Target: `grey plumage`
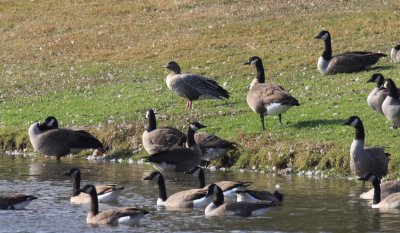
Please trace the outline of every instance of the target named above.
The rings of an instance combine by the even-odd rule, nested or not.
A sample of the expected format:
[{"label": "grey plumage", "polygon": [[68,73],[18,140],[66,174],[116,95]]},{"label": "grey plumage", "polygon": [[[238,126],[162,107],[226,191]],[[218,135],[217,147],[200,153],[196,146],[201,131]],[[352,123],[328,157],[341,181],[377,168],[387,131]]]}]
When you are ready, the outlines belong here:
[{"label": "grey plumage", "polygon": [[393,125],[393,128],[397,128],[400,124],[400,101],[398,91],[396,86],[392,79],[386,79],[385,82],[386,82],[386,86],[388,90],[388,95],[385,99],[382,104],[382,109],[383,113],[389,121],[391,121]]},{"label": "grey plumage", "polygon": [[[384,199],[391,194],[395,193],[400,192],[400,181],[394,180],[390,180],[392,181],[387,181],[380,184],[381,194],[381,199]],[[360,197],[360,198],[365,199],[373,199],[374,193],[374,188],[373,188],[368,191],[361,194]]]},{"label": "grey plumage", "polygon": [[265,83],[265,78],[264,69],[261,58],[254,56],[244,63],[246,65],[253,65],[257,68],[257,73],[256,77],[252,82],[246,98],[249,106],[252,110],[260,116],[261,120],[262,130],[265,130],[264,121],[264,115],[278,115],[279,119],[279,124],[282,125],[281,115],[293,106],[298,106],[300,105],[297,99],[293,97],[290,93],[284,90],[281,86],[274,84],[269,84]]},{"label": "grey plumage", "polygon": [[34,148],[41,153],[48,156],[56,156],[58,160],[63,156],[73,153],[79,152],[85,149],[95,149],[104,150],[102,143],[91,134],[83,130],[77,130],[65,128],[58,128],[58,123],[56,117],[47,117],[44,123],[35,123],[30,126],[28,132],[30,141]]},{"label": "grey plumage", "polygon": [[223,88],[215,81],[206,77],[200,75],[192,74],[188,73],[182,74],[179,65],[175,61],[171,61],[163,67],[171,70],[171,73],[167,76],[165,80],[167,85],[170,90],[179,96],[187,99],[187,108],[192,109],[192,100],[211,99],[215,99],[220,100],[229,98],[229,93]]},{"label": "grey plumage", "polygon": [[16,210],[25,208],[26,204],[27,205],[33,200],[37,199],[38,198],[32,195],[26,195],[18,193],[14,193],[12,194],[4,194],[0,195],[0,209],[5,210]]},{"label": "grey plumage", "polygon": [[228,151],[236,149],[236,147],[235,143],[228,141],[217,136],[211,134],[198,132],[199,133],[195,133],[194,138],[196,142],[196,143],[200,148],[202,152],[202,160],[207,161],[215,160],[222,157],[226,155]]},{"label": "grey plumage", "polygon": [[365,141],[365,136],[364,127],[362,122],[360,118],[356,116],[352,116],[342,125],[347,125],[351,126],[355,128],[355,137],[351,145],[350,150],[350,168],[353,173],[359,177],[363,177],[367,174],[372,173],[379,177],[385,176],[388,172],[388,164],[389,160],[388,158],[389,154],[385,153],[384,149],[381,147],[364,147]]},{"label": "grey plumage", "polygon": [[146,118],[148,118],[149,122],[148,128],[143,132],[142,137],[142,143],[144,148],[149,155],[168,150],[169,149],[175,146],[182,146],[186,140],[186,135],[181,131],[175,128],[167,127],[157,128],[156,121],[156,117],[154,111],[151,109],[146,112]]},{"label": "grey plumage", "polygon": [[398,44],[391,49],[391,57],[392,61],[396,63],[400,63],[400,41]]},{"label": "grey plumage", "polygon": [[331,74],[342,73],[347,73],[358,72],[366,69],[378,62],[380,58],[388,56],[382,53],[359,51],[347,52],[333,56],[332,57],[331,36],[328,31],[322,30],[318,35],[313,38],[318,39],[324,40],[325,45],[325,49],[323,53],[319,58],[317,65],[317,67],[321,74],[327,75]]}]

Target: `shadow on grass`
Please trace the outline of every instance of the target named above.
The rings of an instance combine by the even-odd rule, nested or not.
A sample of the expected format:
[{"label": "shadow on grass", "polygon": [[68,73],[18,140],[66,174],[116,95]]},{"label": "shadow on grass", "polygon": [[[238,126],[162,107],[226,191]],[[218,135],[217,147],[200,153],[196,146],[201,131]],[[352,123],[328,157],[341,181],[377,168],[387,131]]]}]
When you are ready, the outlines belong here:
[{"label": "shadow on grass", "polygon": [[320,119],[316,120],[310,120],[297,122],[295,125],[295,127],[300,128],[311,128],[326,125],[337,125],[339,126],[347,120],[348,119]]}]

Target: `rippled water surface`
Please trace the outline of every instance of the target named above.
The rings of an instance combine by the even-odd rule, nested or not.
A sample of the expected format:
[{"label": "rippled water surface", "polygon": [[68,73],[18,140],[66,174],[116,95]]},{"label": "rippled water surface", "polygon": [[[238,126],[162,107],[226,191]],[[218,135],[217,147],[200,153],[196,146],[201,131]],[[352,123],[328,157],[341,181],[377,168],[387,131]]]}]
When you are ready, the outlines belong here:
[{"label": "rippled water surface", "polygon": [[[156,184],[142,181],[143,174],[151,172],[153,168],[148,165],[91,162],[81,159],[72,159],[66,158],[59,162],[54,159],[42,157],[13,157],[0,155],[0,193],[16,191],[26,194],[31,194],[40,197],[23,210],[17,211],[10,211],[0,210],[0,232],[247,232],[251,231],[256,232],[399,232],[400,226],[400,213],[396,211],[392,212],[381,212],[375,209],[371,209],[367,201],[362,200],[358,197],[360,193],[370,188],[370,184],[363,184],[354,180],[338,178],[314,178],[294,176],[274,176],[270,174],[223,172],[219,171],[211,172],[206,170],[206,183],[222,180],[240,180],[253,182],[252,189],[274,190],[275,185],[279,184],[281,192],[285,194],[285,199],[282,205],[271,210],[266,216],[249,218],[205,218],[202,210],[191,210],[173,211],[157,208],[155,204],[159,192]],[[73,166],[81,168],[83,184],[116,183],[125,186],[117,205],[100,204],[100,211],[117,206],[137,205],[149,210],[150,214],[144,217],[137,227],[123,227],[91,226],[86,224],[87,206],[72,205],[69,201],[69,196],[72,191],[72,181],[60,174]],[[197,186],[197,180],[194,176],[166,174],[167,192],[172,193]]]}]

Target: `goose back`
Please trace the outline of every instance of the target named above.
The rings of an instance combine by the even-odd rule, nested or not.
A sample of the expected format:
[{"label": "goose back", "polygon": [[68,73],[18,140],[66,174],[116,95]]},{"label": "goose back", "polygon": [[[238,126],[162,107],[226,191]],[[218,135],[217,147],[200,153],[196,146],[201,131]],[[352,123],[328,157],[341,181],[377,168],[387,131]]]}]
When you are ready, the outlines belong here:
[{"label": "goose back", "polygon": [[32,195],[27,195],[16,193],[12,193],[14,194],[4,194],[0,195],[0,209],[5,210],[17,210],[25,208],[31,201],[36,199],[38,198]]}]

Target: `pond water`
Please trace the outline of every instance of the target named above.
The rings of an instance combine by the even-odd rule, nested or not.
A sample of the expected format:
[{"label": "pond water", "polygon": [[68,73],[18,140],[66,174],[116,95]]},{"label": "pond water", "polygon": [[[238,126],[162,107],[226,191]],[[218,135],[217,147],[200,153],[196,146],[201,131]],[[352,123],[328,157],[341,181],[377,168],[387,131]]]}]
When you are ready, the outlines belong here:
[{"label": "pond water", "polygon": [[[359,198],[360,193],[369,189],[372,185],[344,178],[321,178],[292,175],[284,176],[247,172],[242,173],[238,172],[206,171],[206,183],[222,180],[232,180],[253,181],[252,189],[274,190],[276,185],[280,186],[279,191],[285,194],[285,199],[282,205],[275,208],[262,217],[242,218],[205,218],[202,210],[192,210],[172,211],[156,207],[156,199],[158,195],[158,189],[156,184],[142,181],[143,174],[153,171],[152,166],[124,163],[92,162],[81,159],[66,158],[61,161],[40,156],[0,156],[0,193],[15,191],[40,197],[27,206],[25,210],[13,211],[0,210],[0,232],[184,232],[399,232],[400,223],[399,219],[400,213],[396,211],[392,212],[381,212],[370,207],[368,202]],[[125,227],[91,226],[86,224],[87,205],[71,205],[68,198],[72,191],[72,180],[60,174],[72,167],[80,167],[82,174],[83,184],[116,183],[125,186],[119,199],[119,204],[100,204],[100,210],[120,206],[137,205],[150,211],[150,214],[145,216],[137,227]],[[197,180],[194,176],[181,174],[174,176],[170,174],[165,174],[168,194],[198,186]]]}]

